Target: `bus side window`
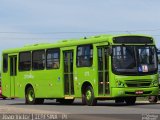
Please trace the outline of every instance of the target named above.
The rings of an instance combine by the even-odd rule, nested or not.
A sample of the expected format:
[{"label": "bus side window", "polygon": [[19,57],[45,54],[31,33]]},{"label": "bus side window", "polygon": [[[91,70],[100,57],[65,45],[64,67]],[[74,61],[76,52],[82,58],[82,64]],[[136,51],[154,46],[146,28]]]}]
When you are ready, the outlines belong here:
[{"label": "bus side window", "polygon": [[92,45],[84,45],[82,46],[78,46],[77,51],[77,66],[80,67],[88,67],[92,66],[93,58],[93,49]]},{"label": "bus side window", "polygon": [[27,51],[29,52],[23,52],[19,53],[19,71],[29,71],[31,68],[31,52]]},{"label": "bus side window", "polygon": [[8,70],[8,54],[4,54],[3,57],[3,71],[5,74]]},{"label": "bus side window", "polygon": [[48,49],[46,55],[47,62],[45,63],[47,63],[46,67],[48,68],[46,69],[59,69],[60,65],[60,50],[58,49]]},{"label": "bus side window", "polygon": [[32,69],[35,70],[43,70],[45,67],[45,50],[35,50],[37,51],[33,51],[32,54]]}]

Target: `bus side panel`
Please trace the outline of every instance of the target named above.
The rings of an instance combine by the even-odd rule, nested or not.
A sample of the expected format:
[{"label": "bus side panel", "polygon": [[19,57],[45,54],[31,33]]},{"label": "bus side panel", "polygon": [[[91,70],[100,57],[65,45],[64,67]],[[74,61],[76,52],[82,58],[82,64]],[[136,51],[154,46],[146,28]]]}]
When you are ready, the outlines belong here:
[{"label": "bus side panel", "polygon": [[95,96],[97,96],[97,81],[95,76],[96,72],[95,74],[95,68],[93,67],[89,68],[77,68],[76,71],[76,77],[75,75],[76,80],[74,81],[75,83],[75,96],[78,97],[82,97],[81,89],[83,84],[83,83],[87,82],[90,83],[94,90]]},{"label": "bus side panel", "polygon": [[[15,87],[16,89],[15,90],[17,91],[15,92],[16,94],[15,93],[16,97],[20,98],[24,98],[25,96],[25,86],[26,82],[24,78],[24,73],[27,73],[25,72],[18,72],[17,74],[18,78],[17,76]],[[29,82],[28,80],[27,82]]]},{"label": "bus side panel", "polygon": [[24,97],[25,89],[25,88],[27,84],[31,84],[34,89],[36,97],[37,98],[54,98],[61,97],[63,96],[62,87],[62,81],[61,74],[60,70],[42,70],[40,71],[24,72],[20,72],[19,75],[19,80],[17,84],[18,89],[17,90],[19,91],[17,95],[19,96],[17,97]]},{"label": "bus side panel", "polygon": [[6,97],[10,97],[11,93],[11,91],[10,87],[11,89],[10,85],[11,87],[9,73],[8,72],[6,73],[2,73],[2,83],[1,81],[2,89],[2,95]]},{"label": "bus side panel", "polygon": [[[57,98],[62,97],[64,96],[63,89],[63,82],[62,78],[61,71],[60,69],[56,69],[54,70],[43,70],[42,72],[38,72],[34,73],[34,77],[36,78],[34,78],[36,82],[35,86],[36,92],[36,97],[52,98]],[[37,84],[38,83],[40,84]]]}]

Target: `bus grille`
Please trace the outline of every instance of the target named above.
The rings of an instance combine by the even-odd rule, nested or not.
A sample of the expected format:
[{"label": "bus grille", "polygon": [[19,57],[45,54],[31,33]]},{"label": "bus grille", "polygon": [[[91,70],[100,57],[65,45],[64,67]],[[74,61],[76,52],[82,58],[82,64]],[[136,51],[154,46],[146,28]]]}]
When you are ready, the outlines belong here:
[{"label": "bus grille", "polygon": [[149,87],[151,83],[151,81],[139,81],[135,80],[137,81],[130,80],[128,81],[126,81],[127,88],[128,87]]}]

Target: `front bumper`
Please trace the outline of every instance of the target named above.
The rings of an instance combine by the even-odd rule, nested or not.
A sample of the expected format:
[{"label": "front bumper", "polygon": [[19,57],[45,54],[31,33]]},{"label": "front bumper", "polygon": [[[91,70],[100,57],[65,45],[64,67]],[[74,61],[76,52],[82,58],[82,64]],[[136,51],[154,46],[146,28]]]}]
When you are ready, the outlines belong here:
[{"label": "front bumper", "polygon": [[[157,87],[152,87],[148,88],[112,88],[112,91],[111,96],[114,97],[121,97],[134,96],[138,97],[139,96],[140,97],[145,96],[149,96],[158,95],[159,93],[159,88]],[[141,91],[141,93],[140,94],[136,94],[139,93],[136,91]]]}]

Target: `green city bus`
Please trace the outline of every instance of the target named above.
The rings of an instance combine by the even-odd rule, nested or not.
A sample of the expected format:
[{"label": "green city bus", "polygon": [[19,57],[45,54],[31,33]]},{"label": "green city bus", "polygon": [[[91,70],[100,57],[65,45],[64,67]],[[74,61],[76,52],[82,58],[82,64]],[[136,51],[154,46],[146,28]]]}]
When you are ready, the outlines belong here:
[{"label": "green city bus", "polygon": [[5,97],[16,98],[25,98],[26,104],[42,104],[45,99],[54,99],[62,104],[72,104],[75,98],[82,98],[82,104],[92,105],[96,105],[97,100],[114,100],[117,102],[126,102],[126,104],[131,105],[135,104],[137,97],[151,96],[158,95],[158,78],[157,55],[154,39],[152,37],[143,35],[133,35],[127,34],[125,35],[103,35],[88,37],[76,40],[64,40],[56,43],[40,44],[36,44],[14,49],[4,50],[2,54],[2,92]]}]

